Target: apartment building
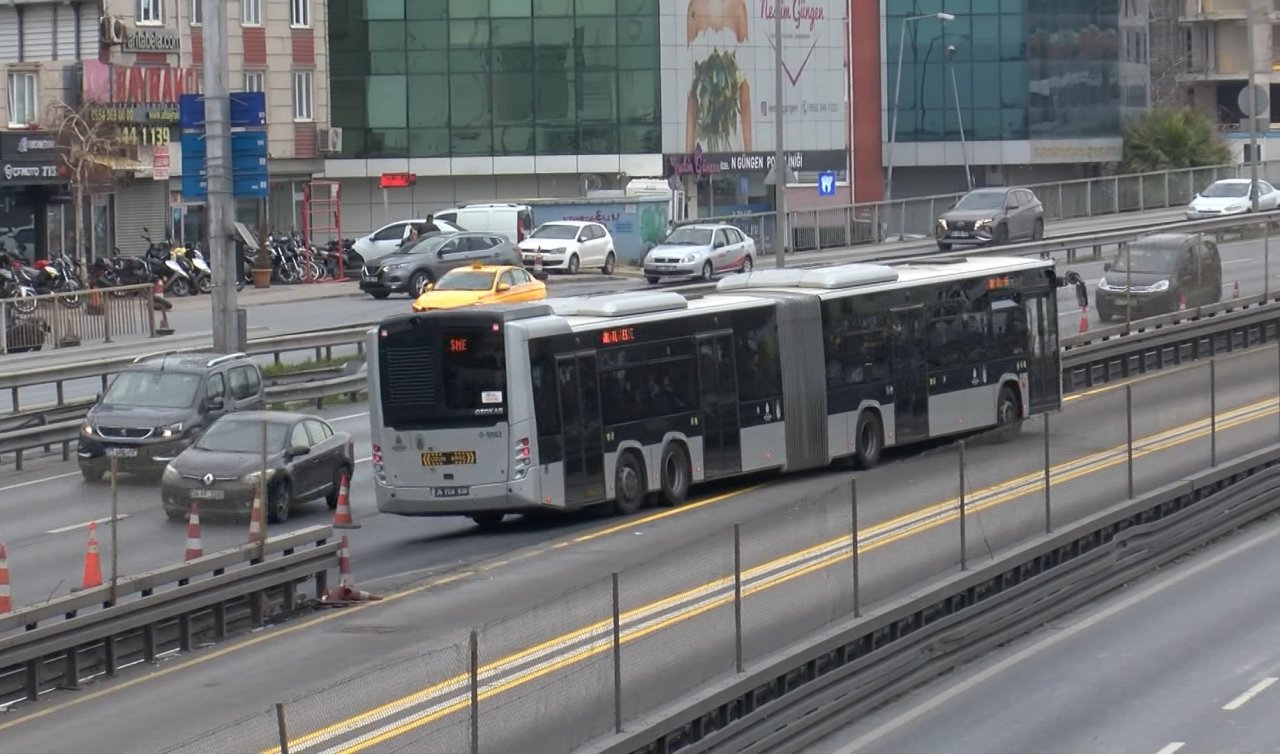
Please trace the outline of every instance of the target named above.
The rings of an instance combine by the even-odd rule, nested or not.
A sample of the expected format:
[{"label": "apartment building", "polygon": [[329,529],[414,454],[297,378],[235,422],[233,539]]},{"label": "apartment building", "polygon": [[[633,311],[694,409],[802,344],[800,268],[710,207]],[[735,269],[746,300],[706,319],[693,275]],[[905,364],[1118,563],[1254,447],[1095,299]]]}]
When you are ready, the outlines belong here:
[{"label": "apartment building", "polygon": [[[1242,156],[1247,147],[1248,130],[1240,125],[1246,117],[1239,104],[1241,92],[1251,76],[1255,84],[1269,93],[1269,105],[1261,114],[1259,128],[1266,137],[1277,135],[1273,124],[1280,120],[1280,106],[1276,101],[1280,91],[1280,36],[1276,32],[1276,25],[1280,23],[1280,3],[1275,0],[1180,0],[1182,6],[1180,20],[1185,31],[1186,54],[1178,76],[1194,106],[1213,115],[1234,145],[1237,156]],[[1280,138],[1265,138],[1261,145],[1262,159],[1276,159],[1280,154]],[[1253,54],[1252,68],[1249,59],[1250,49]],[[1251,8],[1254,21],[1249,24]]]},{"label": "apartment building", "polygon": [[[84,248],[93,257],[117,247],[128,254],[146,248],[141,235],[145,227],[155,236],[198,241],[207,233],[203,201],[181,195],[182,160],[177,104],[182,93],[199,93],[203,77],[203,0],[102,0],[98,2],[12,0],[0,4],[0,55],[6,108],[4,144],[14,150],[24,135],[28,145],[54,142],[68,107],[92,123],[101,123],[106,145],[86,181]],[[326,2],[322,0],[225,0],[228,59],[226,63],[230,91],[264,91],[267,104],[270,197],[237,201],[237,218],[255,225],[298,226],[302,186],[323,169],[323,139],[329,120]],[[34,257],[62,247],[72,229],[65,165],[60,176],[33,175],[31,169],[16,172],[20,180],[0,179],[0,210],[0,237],[11,227],[36,240],[21,250]]]}]

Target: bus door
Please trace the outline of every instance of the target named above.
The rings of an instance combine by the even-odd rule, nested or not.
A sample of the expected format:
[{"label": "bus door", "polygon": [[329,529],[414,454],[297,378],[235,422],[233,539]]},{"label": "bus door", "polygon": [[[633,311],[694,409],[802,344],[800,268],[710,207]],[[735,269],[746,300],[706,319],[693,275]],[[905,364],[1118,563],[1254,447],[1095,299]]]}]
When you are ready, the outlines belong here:
[{"label": "bus door", "polygon": [[740,448],[738,395],[732,333],[726,332],[697,336],[699,382],[700,388],[700,421],[702,425],[703,463],[706,478],[710,479],[735,474],[741,470],[741,452]]},{"label": "bus door", "polygon": [[1029,371],[1029,386],[1030,394],[1026,413],[1031,414],[1054,410],[1061,408],[1061,378],[1060,355],[1057,337],[1057,326],[1058,322],[1056,292],[1048,290],[1026,294],[1024,300],[1026,311],[1030,358]]},{"label": "bus door", "polygon": [[594,351],[556,358],[556,370],[562,420],[564,453],[565,503],[570,506],[585,505],[603,500],[605,496],[603,430],[600,410],[596,358]]},{"label": "bus door", "polygon": [[927,340],[925,332],[925,308],[920,304],[890,308],[889,321],[891,347],[891,382],[895,412],[895,442],[899,444],[929,437],[928,394],[928,368],[925,352]]}]

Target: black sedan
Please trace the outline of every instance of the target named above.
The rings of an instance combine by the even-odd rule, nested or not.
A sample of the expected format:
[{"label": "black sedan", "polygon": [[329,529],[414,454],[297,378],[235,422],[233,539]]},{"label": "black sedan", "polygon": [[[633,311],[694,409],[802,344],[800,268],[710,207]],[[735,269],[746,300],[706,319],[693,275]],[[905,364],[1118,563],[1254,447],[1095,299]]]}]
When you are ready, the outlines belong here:
[{"label": "black sedan", "polygon": [[179,454],[166,466],[161,483],[161,495],[165,512],[171,520],[182,520],[191,502],[197,502],[202,513],[247,515],[264,471],[262,456],[264,424],[266,433],[267,514],[269,522],[286,522],[294,505],[323,496],[332,510],[337,506],[341,477],[350,475],[354,467],[353,439],[348,433],[338,432],[320,417],[296,413],[258,411],[227,414],[215,421],[194,444]]}]

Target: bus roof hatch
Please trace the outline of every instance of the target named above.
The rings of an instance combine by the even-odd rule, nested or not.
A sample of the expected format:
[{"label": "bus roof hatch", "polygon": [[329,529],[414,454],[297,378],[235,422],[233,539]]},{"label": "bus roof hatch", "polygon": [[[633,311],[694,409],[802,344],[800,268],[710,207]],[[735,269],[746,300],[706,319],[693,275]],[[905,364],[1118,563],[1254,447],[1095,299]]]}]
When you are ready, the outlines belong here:
[{"label": "bus roof hatch", "polygon": [[673,291],[652,292],[648,291],[636,291],[598,296],[587,296],[555,300],[552,304],[557,314],[564,316],[607,317],[617,317],[672,310],[687,309],[688,301],[684,296]]},{"label": "bus roof hatch", "polygon": [[889,267],[879,264],[861,264],[855,263],[822,268],[767,270],[729,276],[718,283],[717,290],[722,291],[756,288],[795,288],[842,289],[898,281],[898,272]]}]

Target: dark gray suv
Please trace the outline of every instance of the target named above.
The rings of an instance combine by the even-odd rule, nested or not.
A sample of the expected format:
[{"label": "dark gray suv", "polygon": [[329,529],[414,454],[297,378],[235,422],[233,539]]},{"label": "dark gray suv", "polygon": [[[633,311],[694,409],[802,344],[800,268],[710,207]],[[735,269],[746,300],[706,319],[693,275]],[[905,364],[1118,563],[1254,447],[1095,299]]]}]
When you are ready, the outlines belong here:
[{"label": "dark gray suv", "polygon": [[998,245],[1013,240],[1038,240],[1044,237],[1044,210],[1041,202],[1030,189],[999,187],[976,189],[963,196],[951,209],[941,214],[936,223],[935,234],[939,250],[949,251],[953,245]]},{"label": "dark gray suv", "polygon": [[457,267],[473,264],[501,264],[523,267],[521,252],[501,234],[484,232],[461,232],[453,234],[433,235],[408,243],[396,253],[383,258],[362,268],[359,288],[377,299],[385,299],[392,293],[408,293],[413,299],[422,294],[428,285],[437,281],[448,271]]},{"label": "dark gray suv", "polygon": [[87,481],[99,481],[110,466],[110,458],[115,456],[118,471],[160,473],[176,455],[192,444],[209,425],[228,411],[263,409],[265,402],[262,374],[257,365],[245,354],[166,353],[140,357],[116,375],[109,387],[89,411],[79,433],[77,457],[82,474]]}]

